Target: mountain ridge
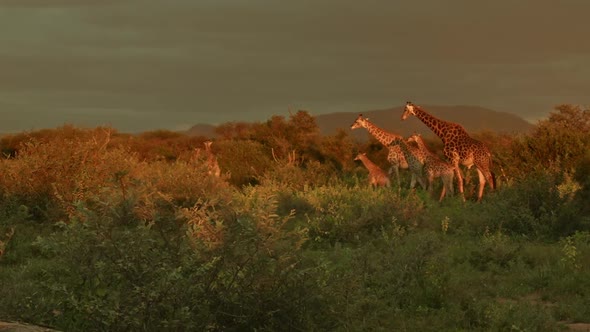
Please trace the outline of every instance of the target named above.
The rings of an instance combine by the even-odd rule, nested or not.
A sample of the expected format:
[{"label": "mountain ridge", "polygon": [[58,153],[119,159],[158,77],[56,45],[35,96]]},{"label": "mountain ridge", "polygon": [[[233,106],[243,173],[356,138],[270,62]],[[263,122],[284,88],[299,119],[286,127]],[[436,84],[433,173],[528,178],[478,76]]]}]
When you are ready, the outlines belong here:
[{"label": "mountain ridge", "polygon": [[[474,133],[487,131],[510,134],[528,132],[535,126],[515,114],[492,110],[484,107],[463,105],[447,106],[425,105],[423,109],[437,118],[457,123],[463,126],[468,133]],[[417,118],[411,117],[404,121],[400,119],[403,112],[403,105],[384,109],[370,110],[359,112],[335,112],[324,114],[314,115],[312,111],[307,111],[314,117],[322,135],[333,135],[340,129],[348,130],[358,115],[362,114],[377,126],[385,130],[406,136],[410,135],[415,132],[427,136],[434,136],[431,130]],[[215,138],[215,125],[200,124],[191,127],[185,133],[192,136],[203,136]],[[363,140],[368,138],[367,130],[352,130],[351,135],[356,139]]]}]

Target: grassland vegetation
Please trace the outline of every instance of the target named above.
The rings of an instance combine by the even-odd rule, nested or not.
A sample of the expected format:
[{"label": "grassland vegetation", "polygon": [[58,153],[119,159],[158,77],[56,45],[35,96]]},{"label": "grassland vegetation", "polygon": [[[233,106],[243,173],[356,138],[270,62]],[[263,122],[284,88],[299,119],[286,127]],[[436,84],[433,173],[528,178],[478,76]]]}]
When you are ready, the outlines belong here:
[{"label": "grassland vegetation", "polygon": [[[220,126],[214,148],[223,176],[208,176],[206,163],[192,154],[207,139],[162,131],[129,136],[108,128],[81,129],[70,126],[6,136],[0,140],[5,157],[0,163],[0,319],[33,323],[67,331],[225,331],[229,330],[290,331],[406,330],[411,331],[488,331],[492,330],[553,331],[566,329],[569,324],[590,323],[590,154],[589,110],[562,104],[529,135],[479,134],[495,154],[494,170],[501,181],[497,191],[487,192],[479,204],[467,190],[467,203],[454,196],[440,202],[423,190],[370,189],[365,169],[351,159],[362,150],[384,167],[384,149],[373,142],[354,142],[344,130],[333,136],[321,136],[310,114],[303,112],[254,124],[228,124]],[[411,176],[405,172],[402,180],[408,185]]]}]

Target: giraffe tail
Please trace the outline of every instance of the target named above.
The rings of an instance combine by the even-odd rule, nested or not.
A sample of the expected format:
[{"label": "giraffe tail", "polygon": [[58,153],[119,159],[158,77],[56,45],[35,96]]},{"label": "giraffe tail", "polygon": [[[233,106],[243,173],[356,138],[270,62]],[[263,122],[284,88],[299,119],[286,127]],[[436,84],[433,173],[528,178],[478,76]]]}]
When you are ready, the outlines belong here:
[{"label": "giraffe tail", "polygon": [[494,163],[491,152],[489,155],[490,159],[490,167],[489,169],[491,177],[491,181],[492,189],[495,190],[497,189],[497,185],[495,173],[492,170],[492,168]]},{"label": "giraffe tail", "polygon": [[494,189],[494,191],[497,187],[496,181],[496,177],[493,171],[490,171],[492,183],[492,189]]}]

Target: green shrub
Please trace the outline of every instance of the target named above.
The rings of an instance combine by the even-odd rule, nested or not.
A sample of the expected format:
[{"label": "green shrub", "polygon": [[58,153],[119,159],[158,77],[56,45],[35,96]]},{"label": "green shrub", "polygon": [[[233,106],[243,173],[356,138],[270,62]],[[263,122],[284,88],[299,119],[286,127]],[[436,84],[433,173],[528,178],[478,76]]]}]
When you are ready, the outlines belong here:
[{"label": "green shrub", "polygon": [[513,243],[509,237],[499,232],[492,234],[487,232],[482,236],[480,244],[476,249],[471,252],[470,263],[476,268],[482,270],[493,269],[491,270],[505,269],[512,263],[514,262],[520,249],[518,245]]},{"label": "green shrub", "polygon": [[579,212],[581,207],[574,199],[577,185],[566,173],[558,174],[547,171],[541,171],[532,173],[510,186],[502,188],[483,203],[484,207],[480,211],[480,218],[484,225],[488,226],[492,231],[498,230],[512,234],[540,238],[554,239],[572,234],[577,230],[585,230],[586,226],[583,215]]},{"label": "green shrub", "polygon": [[[298,329],[307,329],[315,323],[308,318],[320,307],[321,301],[311,295],[318,292],[314,276],[317,267],[312,264],[303,267],[300,254],[306,231],[290,227],[291,214],[280,216],[276,214],[278,205],[274,192],[249,188],[244,195],[235,196],[231,208],[202,200],[190,208],[178,207],[176,220],[161,218],[146,224],[136,221],[122,224],[116,220],[118,213],[116,208],[93,210],[83,206],[77,207],[84,217],[60,224],[61,229],[52,235],[38,238],[34,245],[40,256],[47,260],[42,269],[29,277],[39,284],[29,292],[20,288],[10,303],[10,310],[0,302],[0,307],[17,319],[46,324],[66,330],[108,330],[112,331],[145,330],[217,330],[253,328],[274,330],[289,326]],[[223,225],[218,234],[207,232],[206,225]],[[220,235],[219,239],[207,235]]]},{"label": "green shrub", "polygon": [[332,244],[339,242],[357,243],[373,236],[384,228],[388,229],[396,222],[405,226],[415,226],[418,216],[422,210],[422,203],[414,197],[403,198],[396,194],[389,188],[374,190],[365,186],[357,187],[346,187],[341,185],[313,188],[304,192],[302,196],[313,210],[306,214],[310,234],[310,238],[317,242],[327,241]]},{"label": "green shrub", "polygon": [[257,184],[259,180],[268,169],[272,167],[271,151],[258,142],[250,140],[217,141],[216,143],[219,152],[217,156],[218,161],[222,174],[228,174],[229,177],[228,182],[239,188],[245,185],[252,184]]}]

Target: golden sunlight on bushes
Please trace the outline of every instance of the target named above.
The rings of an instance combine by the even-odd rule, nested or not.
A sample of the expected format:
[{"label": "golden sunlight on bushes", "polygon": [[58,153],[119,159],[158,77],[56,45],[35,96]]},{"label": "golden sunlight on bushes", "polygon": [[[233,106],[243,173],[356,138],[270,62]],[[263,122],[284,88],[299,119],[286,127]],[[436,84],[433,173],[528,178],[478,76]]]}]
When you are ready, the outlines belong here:
[{"label": "golden sunlight on bushes", "polygon": [[78,135],[67,137],[56,135],[50,139],[25,141],[14,157],[0,160],[0,189],[5,199],[15,199],[30,207],[32,211],[40,213],[39,217],[55,221],[85,217],[79,210],[118,205],[131,202],[139,219],[152,220],[156,214],[155,209],[164,202],[180,206],[192,206],[197,198],[206,196],[211,192],[218,192],[223,197],[223,188],[228,186],[221,180],[206,175],[205,165],[189,160],[180,160],[173,162],[158,161],[150,162],[140,160],[135,152],[124,146],[110,146],[111,132],[105,129],[99,128],[92,130],[81,130]]},{"label": "golden sunlight on bushes", "polygon": [[[559,321],[585,321],[590,315],[590,209],[587,203],[590,196],[590,135],[569,121],[570,117],[590,123],[589,111],[565,106],[529,135],[500,135],[483,133],[477,138],[490,143],[496,173],[501,175],[501,185],[477,203],[472,193],[466,202],[457,195],[440,202],[422,188],[409,189],[410,173],[402,170],[403,189],[367,187],[367,171],[354,163],[353,156],[362,150],[385,169],[387,148],[373,141],[355,142],[345,130],[330,137],[321,136],[312,117],[301,111],[287,119],[277,116],[264,123],[223,127],[223,134],[211,147],[222,173],[219,177],[210,174],[205,153],[197,154],[206,138],[164,131],[125,136],[107,128],[80,129],[69,126],[0,138],[4,158],[0,160],[0,317],[46,325],[66,331],[220,331],[445,330],[559,330]],[[531,307],[529,294],[541,294],[551,306]],[[474,171],[465,173],[475,184],[477,175]]]}]

